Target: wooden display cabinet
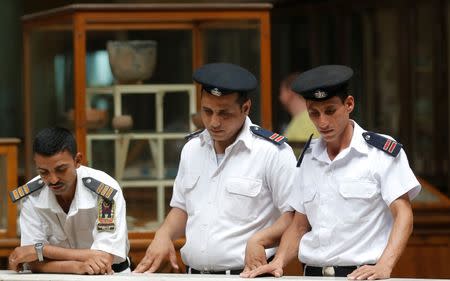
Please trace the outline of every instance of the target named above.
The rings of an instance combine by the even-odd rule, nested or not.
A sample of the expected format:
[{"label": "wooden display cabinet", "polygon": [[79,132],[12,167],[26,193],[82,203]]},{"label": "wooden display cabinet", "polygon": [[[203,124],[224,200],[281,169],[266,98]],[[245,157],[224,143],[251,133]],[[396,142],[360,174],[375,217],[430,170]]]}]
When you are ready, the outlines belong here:
[{"label": "wooden display cabinet", "polygon": [[[199,88],[184,90],[189,94],[164,93],[164,113],[158,113],[161,94],[141,95],[140,91],[119,95],[110,95],[100,99],[91,98],[89,91],[108,92],[112,89],[133,88],[153,89],[163,86],[168,89],[192,85],[192,71],[202,65],[211,62],[226,62],[238,64],[248,69],[258,77],[259,86],[252,98],[252,109],[250,115],[252,121],[270,129],[272,125],[271,98],[270,11],[272,7],[270,3],[174,3],[168,4],[76,4],[23,16],[24,88],[25,176],[28,180],[33,176],[32,139],[40,129],[50,126],[62,126],[72,129],[76,138],[79,150],[85,156],[85,163],[108,173],[122,184],[127,203],[131,236],[146,237],[164,218],[183,142],[181,137],[194,129],[189,117],[198,107]],[[110,74],[106,44],[109,40],[151,40],[157,42],[157,61],[153,75],[138,85],[118,85]],[[111,118],[119,113],[133,115],[134,127],[126,133],[114,130],[111,125]],[[104,110],[102,126],[93,128],[86,115],[91,109],[98,110],[102,106]],[[146,153],[154,158],[139,166]],[[117,97],[121,99],[119,109]]]}]

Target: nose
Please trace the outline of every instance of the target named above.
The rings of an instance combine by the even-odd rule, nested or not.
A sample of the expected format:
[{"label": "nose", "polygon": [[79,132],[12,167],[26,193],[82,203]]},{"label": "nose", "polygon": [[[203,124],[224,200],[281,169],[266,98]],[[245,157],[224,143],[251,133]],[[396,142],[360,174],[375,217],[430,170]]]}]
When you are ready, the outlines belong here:
[{"label": "nose", "polygon": [[211,127],[215,128],[219,128],[221,124],[221,121],[219,116],[214,114],[213,115],[211,119]]},{"label": "nose", "polygon": [[320,129],[324,129],[328,127],[329,121],[328,123],[328,119],[325,115],[321,114],[318,121],[318,125]]},{"label": "nose", "polygon": [[47,178],[47,180],[50,184],[54,184],[58,183],[59,179],[56,175],[57,174],[51,173],[50,173]]}]

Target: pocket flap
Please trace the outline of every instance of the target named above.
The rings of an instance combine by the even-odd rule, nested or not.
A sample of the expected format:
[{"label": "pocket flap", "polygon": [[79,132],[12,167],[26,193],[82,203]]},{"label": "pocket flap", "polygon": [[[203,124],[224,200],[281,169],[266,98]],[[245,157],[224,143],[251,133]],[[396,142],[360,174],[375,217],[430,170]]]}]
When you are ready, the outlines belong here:
[{"label": "pocket flap", "polygon": [[258,179],[233,178],[231,178],[226,181],[225,186],[226,186],[226,190],[230,193],[247,196],[250,197],[254,197],[259,194],[260,191],[262,186],[262,181]]},{"label": "pocket flap", "polygon": [[367,199],[372,197],[376,194],[377,190],[377,187],[375,183],[365,182],[357,182],[351,181],[353,182],[345,182],[341,183],[339,187],[339,191],[342,196],[346,198],[356,198]]},{"label": "pocket flap", "polygon": [[305,203],[312,201],[313,201],[314,198],[316,194],[316,189],[312,188],[305,188],[304,192],[303,193],[303,198],[302,202]]},{"label": "pocket flap", "polygon": [[200,176],[198,175],[188,174],[190,175],[185,175],[182,181],[182,186],[186,189],[192,189],[196,184],[197,183]]}]

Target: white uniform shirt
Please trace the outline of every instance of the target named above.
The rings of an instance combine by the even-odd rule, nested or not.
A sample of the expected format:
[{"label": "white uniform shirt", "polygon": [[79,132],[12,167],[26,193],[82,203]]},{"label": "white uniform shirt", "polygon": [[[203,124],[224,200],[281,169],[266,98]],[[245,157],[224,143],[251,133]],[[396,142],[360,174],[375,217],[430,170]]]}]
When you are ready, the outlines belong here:
[{"label": "white uniform shirt", "polygon": [[[126,219],[126,204],[120,186],[112,177],[101,171],[84,166],[80,166],[77,170],[77,185],[73,201],[67,214],[62,209],[58,203],[54,194],[46,185],[39,190],[23,199],[23,205],[20,213],[21,245],[32,245],[39,242],[45,243],[65,248],[100,250],[114,255],[113,264],[123,262],[128,255],[129,247]],[[98,205],[98,195],[86,187],[81,180],[85,177],[91,177],[117,190],[114,200],[115,206],[115,230],[110,232],[106,231],[97,231]],[[40,178],[36,177],[32,181]]]},{"label": "white uniform shirt", "polygon": [[[291,147],[285,143],[279,146],[253,134],[250,130],[251,122],[247,117],[242,130],[233,144],[226,148],[223,159],[218,166],[212,140],[207,130],[189,141],[182,150],[179,170],[175,181],[171,206],[179,208],[187,212],[188,216],[186,228],[186,243],[181,250],[182,259],[186,265],[198,270],[208,270],[213,271],[235,269],[242,269],[244,265],[244,257],[247,240],[255,233],[273,224],[283,212],[294,210],[286,203],[292,189],[296,160]],[[270,249],[265,253],[269,256],[273,255],[275,249]]]},{"label": "white uniform shirt", "polygon": [[349,147],[340,152],[332,162],[329,158],[323,138],[312,142],[311,147],[305,154],[304,159],[297,173],[297,183],[290,203],[297,211],[306,215],[313,229],[302,237],[299,248],[299,258],[303,263],[313,266],[341,266],[371,264],[375,264],[381,255],[386,246],[393,223],[393,219],[389,207],[392,202],[406,192],[412,200],[420,191],[420,186],[409,166],[407,156],[403,150],[394,158],[381,150],[368,144],[361,135],[364,131],[356,122],[352,121],[354,125],[353,136]]}]

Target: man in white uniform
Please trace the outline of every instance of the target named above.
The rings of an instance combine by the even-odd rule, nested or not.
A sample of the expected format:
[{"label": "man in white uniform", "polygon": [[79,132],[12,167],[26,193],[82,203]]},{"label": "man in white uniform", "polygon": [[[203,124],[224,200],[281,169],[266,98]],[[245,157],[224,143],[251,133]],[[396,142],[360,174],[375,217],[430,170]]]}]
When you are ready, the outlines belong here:
[{"label": "man in white uniform", "polygon": [[25,185],[18,188],[11,192],[11,198],[14,202],[23,198],[20,216],[21,238],[21,246],[16,248],[9,256],[10,269],[18,271],[22,269],[22,265],[27,264],[33,272],[41,272],[87,274],[110,274],[114,272],[129,272],[129,261],[127,257],[129,249],[126,220],[126,210],[125,201],[118,183],[104,172],[80,165],[83,156],[77,150],[75,139],[69,130],[61,128],[46,128],[38,133],[33,143],[34,159],[39,175]]},{"label": "man in white uniform", "polygon": [[248,71],[239,66],[225,63],[206,64],[194,73],[193,79],[202,85],[201,98],[201,116],[206,130],[193,133],[182,151],[178,174],[175,181],[171,205],[172,209],[150,245],[144,258],[136,268],[136,272],[155,272],[168,256],[173,267],[177,268],[175,252],[172,241],[185,235],[186,243],[181,250],[182,259],[187,266],[187,273],[237,274],[267,263],[267,259],[274,255],[274,247],[291,221],[293,210],[287,202],[292,190],[296,159],[290,146],[286,142],[284,137],[253,125],[248,116],[252,104],[247,94],[257,87],[256,78]]},{"label": "man in white uniform", "polygon": [[401,145],[390,137],[366,131],[348,117],[354,108],[354,97],[348,94],[348,82],[354,72],[346,66],[327,65],[318,67],[300,74],[293,84],[293,90],[306,98],[309,115],[321,135],[320,139],[311,142],[300,157],[297,181],[290,203],[296,211],[292,224],[283,235],[280,247],[272,263],[242,276],[251,277],[268,272],[276,276],[281,276],[283,267],[297,255],[300,261],[305,264],[305,276],[337,276],[352,279],[378,279],[389,278],[392,270],[405,247],[412,230],[413,216],[410,202],[420,191],[420,186],[409,166],[407,157]]}]

